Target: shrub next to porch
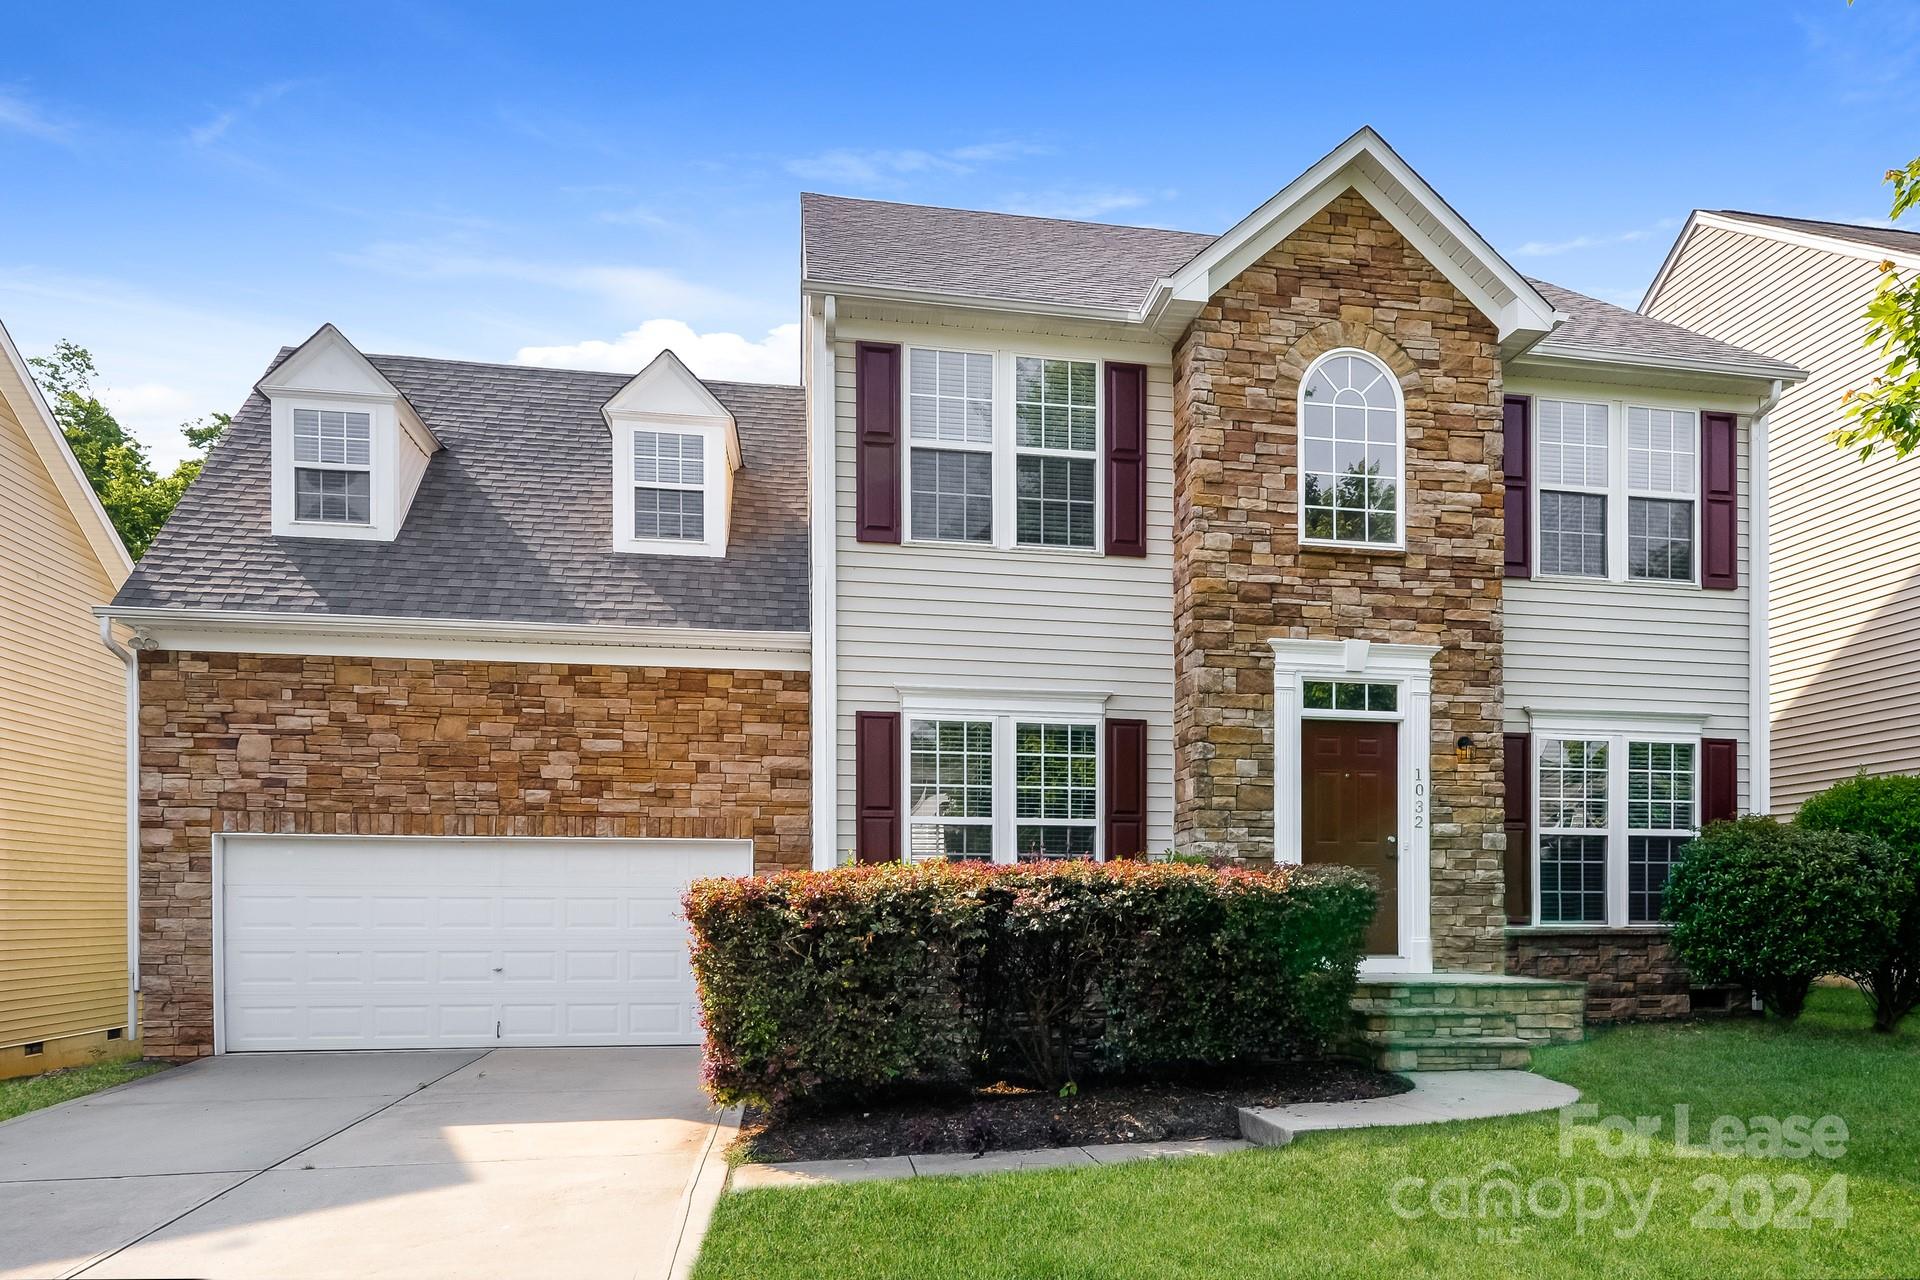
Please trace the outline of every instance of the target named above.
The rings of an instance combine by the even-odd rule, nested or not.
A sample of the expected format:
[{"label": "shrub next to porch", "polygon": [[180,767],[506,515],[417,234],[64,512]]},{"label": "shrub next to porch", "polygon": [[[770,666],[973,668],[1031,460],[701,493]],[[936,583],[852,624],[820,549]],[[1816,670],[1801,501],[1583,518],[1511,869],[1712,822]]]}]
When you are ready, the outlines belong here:
[{"label": "shrub next to porch", "polygon": [[900,1084],[955,1084],[984,1075],[1008,1074],[1053,1088],[1081,1073],[1150,1073],[1190,1066],[1291,1058],[1319,1054],[1347,1028],[1349,1000],[1376,894],[1363,876],[1341,867],[1221,870],[1185,865],[1120,862],[990,866],[964,863],[872,866],[696,883],[685,901],[708,1037],[707,1081],[716,1100],[774,1105],[878,1090]]}]

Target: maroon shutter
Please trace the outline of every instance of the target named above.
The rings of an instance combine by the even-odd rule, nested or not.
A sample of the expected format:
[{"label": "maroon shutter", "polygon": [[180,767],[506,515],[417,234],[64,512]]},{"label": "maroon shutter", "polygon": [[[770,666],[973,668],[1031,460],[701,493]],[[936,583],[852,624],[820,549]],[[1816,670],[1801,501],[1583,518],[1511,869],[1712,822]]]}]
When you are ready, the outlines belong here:
[{"label": "maroon shutter", "polygon": [[1505,876],[1505,904],[1508,923],[1512,925],[1530,925],[1532,918],[1532,816],[1531,735],[1526,733],[1503,734],[1506,851],[1504,860]]},{"label": "maroon shutter", "polygon": [[861,863],[898,861],[901,856],[901,714],[857,711],[855,719],[856,855]]},{"label": "maroon shutter", "polygon": [[859,542],[896,543],[901,542],[900,435],[901,395],[901,348],[895,344],[860,342],[855,347],[856,459],[856,529]]},{"label": "maroon shutter", "polygon": [[1510,395],[1505,397],[1503,413],[1504,436],[1502,454],[1505,490],[1504,505],[1505,577],[1531,578],[1531,519],[1532,497],[1530,466],[1531,400],[1528,396]]},{"label": "maroon shutter", "polygon": [[1702,546],[1701,550],[1702,584],[1706,589],[1733,590],[1738,586],[1737,439],[1736,417],[1732,413],[1701,413]]},{"label": "maroon shutter", "polygon": [[1106,428],[1106,554],[1142,557],[1147,554],[1146,513],[1146,368],[1140,364],[1110,363],[1105,366]]},{"label": "maroon shutter", "polygon": [[1108,859],[1143,857],[1147,851],[1147,721],[1109,718],[1105,723],[1105,854]]},{"label": "maroon shutter", "polygon": [[1735,739],[1702,739],[1701,786],[1701,824],[1736,818],[1738,807],[1737,794],[1738,744]]}]

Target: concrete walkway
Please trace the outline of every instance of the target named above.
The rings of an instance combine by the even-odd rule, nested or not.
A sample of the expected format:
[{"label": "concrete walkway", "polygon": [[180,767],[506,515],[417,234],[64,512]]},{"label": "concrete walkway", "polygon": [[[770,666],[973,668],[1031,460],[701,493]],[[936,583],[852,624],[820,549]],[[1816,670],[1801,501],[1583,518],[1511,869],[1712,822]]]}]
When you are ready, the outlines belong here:
[{"label": "concrete walkway", "polygon": [[717,1117],[699,1089],[698,1050],[613,1048],[240,1055],[205,1060],[0,1125],[0,1277],[413,1277],[665,1277],[673,1265],[703,1162],[722,1158],[713,1145]]},{"label": "concrete walkway", "polygon": [[1415,1086],[1411,1092],[1384,1098],[1260,1108],[1241,1108],[1240,1125],[1243,1137],[1259,1145],[1280,1146],[1302,1132],[1426,1124],[1517,1115],[1557,1109],[1579,1100],[1577,1089],[1529,1072],[1513,1070],[1402,1072]]}]

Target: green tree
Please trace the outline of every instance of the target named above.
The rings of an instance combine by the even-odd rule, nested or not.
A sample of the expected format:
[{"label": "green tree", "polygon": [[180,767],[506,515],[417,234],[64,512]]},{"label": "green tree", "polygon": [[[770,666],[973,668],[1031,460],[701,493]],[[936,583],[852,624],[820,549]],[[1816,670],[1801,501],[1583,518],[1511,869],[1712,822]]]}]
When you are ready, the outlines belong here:
[{"label": "green tree", "polygon": [[[1835,432],[1834,439],[1843,447],[1858,448],[1863,459],[1883,444],[1903,458],[1920,448],[1920,273],[1903,277],[1892,260],[1880,263],[1882,277],[1865,314],[1868,325],[1865,342],[1887,360],[1885,368],[1865,387],[1848,388],[1841,399],[1850,424]],[[1901,168],[1887,171],[1886,180],[1895,190],[1890,217],[1896,221],[1920,201],[1920,157]]]},{"label": "green tree", "polygon": [[[204,457],[187,458],[166,476],[155,471],[145,446],[122,427],[91,390],[98,370],[89,351],[69,341],[58,341],[51,356],[29,358],[53,412],[76,457],[130,554],[136,559],[142,556],[193,479],[198,475]],[[204,453],[230,426],[230,414],[215,413],[181,426],[191,446]]]}]

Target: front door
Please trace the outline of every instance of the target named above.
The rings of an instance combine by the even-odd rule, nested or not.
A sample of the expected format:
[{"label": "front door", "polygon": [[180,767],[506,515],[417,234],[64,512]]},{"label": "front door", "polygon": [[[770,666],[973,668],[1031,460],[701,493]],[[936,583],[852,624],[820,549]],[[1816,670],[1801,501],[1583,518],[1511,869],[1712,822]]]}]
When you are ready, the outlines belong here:
[{"label": "front door", "polygon": [[1302,720],[1302,859],[1306,864],[1333,863],[1352,866],[1371,873],[1380,881],[1380,906],[1369,930],[1367,948],[1369,955],[1399,955],[1398,895],[1397,726],[1396,722],[1319,720]]}]

